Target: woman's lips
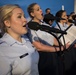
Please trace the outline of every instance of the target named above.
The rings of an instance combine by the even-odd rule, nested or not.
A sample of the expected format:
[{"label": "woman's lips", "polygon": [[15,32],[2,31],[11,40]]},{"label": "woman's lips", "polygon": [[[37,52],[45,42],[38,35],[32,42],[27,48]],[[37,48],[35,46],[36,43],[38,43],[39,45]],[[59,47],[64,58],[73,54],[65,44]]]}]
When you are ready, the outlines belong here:
[{"label": "woman's lips", "polygon": [[26,24],[22,27],[26,27],[27,24]]}]

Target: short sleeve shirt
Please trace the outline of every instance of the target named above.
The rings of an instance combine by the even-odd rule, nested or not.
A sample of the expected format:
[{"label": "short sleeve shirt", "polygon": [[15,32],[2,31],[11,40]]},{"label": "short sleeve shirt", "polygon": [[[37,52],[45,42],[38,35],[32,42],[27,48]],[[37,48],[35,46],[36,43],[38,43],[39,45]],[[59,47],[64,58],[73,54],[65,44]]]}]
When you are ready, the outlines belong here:
[{"label": "short sleeve shirt", "polygon": [[[68,26],[68,25],[64,23],[64,25],[63,25],[60,23],[58,23],[62,31],[63,30],[64,31]],[[54,27],[59,29],[58,25],[57,25]]]},{"label": "short sleeve shirt", "polygon": [[22,43],[19,42],[10,36],[9,34],[5,33],[4,35],[0,40],[0,75],[12,75],[10,74],[15,75],[39,75],[38,72],[38,63],[39,55],[37,51],[32,47],[32,45],[27,37],[23,38],[25,37],[22,37]]},{"label": "short sleeve shirt", "polygon": [[[53,45],[54,43],[54,37],[50,34],[47,32],[39,30],[38,31],[32,30],[30,28],[30,34],[32,35],[29,35],[32,40],[32,42],[37,41],[39,41],[43,43],[44,44],[49,45]],[[47,25],[46,23],[45,25]],[[42,24],[43,24],[43,23],[42,22]]]}]

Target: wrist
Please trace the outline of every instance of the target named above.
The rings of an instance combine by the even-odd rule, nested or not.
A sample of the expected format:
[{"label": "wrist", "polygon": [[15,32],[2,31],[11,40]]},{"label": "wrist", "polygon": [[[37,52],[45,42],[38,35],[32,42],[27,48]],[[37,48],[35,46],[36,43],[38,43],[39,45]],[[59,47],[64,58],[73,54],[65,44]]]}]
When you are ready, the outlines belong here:
[{"label": "wrist", "polygon": [[60,47],[55,47],[55,51],[61,51],[65,50],[64,49],[63,45],[62,47],[61,45],[61,50],[60,49]]}]

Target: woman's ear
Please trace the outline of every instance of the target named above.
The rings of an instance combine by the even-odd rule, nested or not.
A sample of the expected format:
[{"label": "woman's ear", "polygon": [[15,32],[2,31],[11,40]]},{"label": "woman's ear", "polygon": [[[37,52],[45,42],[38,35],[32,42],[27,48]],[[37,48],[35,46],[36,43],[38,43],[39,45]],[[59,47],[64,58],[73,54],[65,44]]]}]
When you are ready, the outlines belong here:
[{"label": "woman's ear", "polygon": [[31,16],[35,17],[34,16],[34,13],[31,12],[31,14],[30,12]]},{"label": "woman's ear", "polygon": [[10,27],[10,23],[9,20],[5,20],[4,23],[6,27]]}]

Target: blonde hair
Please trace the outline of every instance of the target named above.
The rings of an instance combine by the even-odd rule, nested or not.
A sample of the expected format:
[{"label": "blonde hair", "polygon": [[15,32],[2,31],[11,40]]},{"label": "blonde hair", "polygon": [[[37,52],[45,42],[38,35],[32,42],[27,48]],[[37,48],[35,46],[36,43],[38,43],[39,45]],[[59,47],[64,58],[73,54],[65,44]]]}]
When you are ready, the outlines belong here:
[{"label": "blonde hair", "polygon": [[20,8],[20,6],[16,4],[8,4],[10,5],[5,5],[0,7],[0,28],[3,35],[7,30],[6,29],[6,25],[5,27],[4,21],[10,19],[12,15],[12,11],[16,8]]}]

